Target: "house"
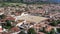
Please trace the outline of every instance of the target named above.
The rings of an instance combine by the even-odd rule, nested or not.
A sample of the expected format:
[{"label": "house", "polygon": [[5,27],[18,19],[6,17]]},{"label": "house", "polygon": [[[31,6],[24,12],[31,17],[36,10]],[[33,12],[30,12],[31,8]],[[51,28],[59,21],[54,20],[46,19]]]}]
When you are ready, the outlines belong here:
[{"label": "house", "polygon": [[32,13],[36,13],[45,14],[45,10],[43,9],[36,9],[28,11],[28,12]]},{"label": "house", "polygon": [[48,25],[45,29],[46,32],[50,32],[52,30],[52,26]]},{"label": "house", "polygon": [[0,15],[4,14],[4,11],[0,9]]},{"label": "house", "polygon": [[17,32],[21,30],[17,27],[15,27],[11,28],[12,33],[13,32]]},{"label": "house", "polygon": [[3,32],[2,27],[1,25],[0,28],[0,32]]}]

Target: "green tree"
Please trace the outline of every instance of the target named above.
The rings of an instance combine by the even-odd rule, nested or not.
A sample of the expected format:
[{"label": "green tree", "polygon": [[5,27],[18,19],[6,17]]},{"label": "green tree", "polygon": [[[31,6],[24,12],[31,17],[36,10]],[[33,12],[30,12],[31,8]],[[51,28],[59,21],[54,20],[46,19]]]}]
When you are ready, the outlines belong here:
[{"label": "green tree", "polygon": [[55,20],[51,22],[50,25],[55,26],[59,23]]},{"label": "green tree", "polygon": [[22,0],[11,0],[11,2],[16,2],[14,3],[18,2],[17,3],[24,1]]},{"label": "green tree", "polygon": [[44,32],[45,34],[46,30],[45,32],[45,27],[41,28],[43,29],[39,29],[39,32]]},{"label": "green tree", "polygon": [[0,14],[0,19],[4,19],[6,17],[3,13],[1,16]]},{"label": "green tree", "polygon": [[48,34],[50,34],[50,32],[45,33]]},{"label": "green tree", "polygon": [[19,0],[22,2],[23,4],[23,0]]},{"label": "green tree", "polygon": [[11,26],[11,21],[10,20],[6,20],[6,25],[3,25],[3,28],[8,29],[9,29],[13,26]]},{"label": "green tree", "polygon": [[29,29],[28,30],[28,34],[36,34],[35,30],[33,29],[35,28],[31,28]]},{"label": "green tree", "polygon": [[6,20],[6,22],[7,26],[11,26],[11,21],[10,20]]},{"label": "green tree", "polygon": [[60,34],[60,28],[57,28],[57,32],[59,32]]},{"label": "green tree", "polygon": [[55,26],[59,24],[60,24],[60,20],[55,20],[51,22],[50,25]]},{"label": "green tree", "polygon": [[56,34],[55,30],[53,28],[50,32],[46,32],[46,34]]},{"label": "green tree", "polygon": [[60,24],[60,20],[57,20],[57,23]]},{"label": "green tree", "polygon": [[52,34],[56,34],[56,33],[54,29],[51,29],[53,30],[49,33]]}]

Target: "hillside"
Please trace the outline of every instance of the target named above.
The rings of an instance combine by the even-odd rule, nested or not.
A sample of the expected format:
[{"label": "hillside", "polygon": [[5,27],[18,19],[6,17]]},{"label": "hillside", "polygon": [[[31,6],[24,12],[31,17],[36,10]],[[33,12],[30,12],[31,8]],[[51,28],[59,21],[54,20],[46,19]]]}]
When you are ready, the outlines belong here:
[{"label": "hillside", "polygon": [[17,0],[19,1],[15,0],[0,0],[0,4],[2,2],[7,2],[18,3],[47,3],[45,2],[50,3],[60,3],[60,0]]}]

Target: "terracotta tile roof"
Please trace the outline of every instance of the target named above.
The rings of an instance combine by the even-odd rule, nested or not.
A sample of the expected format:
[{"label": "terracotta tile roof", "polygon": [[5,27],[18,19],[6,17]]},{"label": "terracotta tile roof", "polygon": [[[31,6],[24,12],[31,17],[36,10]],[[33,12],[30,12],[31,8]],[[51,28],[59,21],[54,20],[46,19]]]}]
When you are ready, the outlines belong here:
[{"label": "terracotta tile roof", "polygon": [[14,19],[16,18],[12,17],[8,16],[10,17],[6,17],[6,19],[11,20],[16,20]]},{"label": "terracotta tile roof", "polygon": [[52,30],[52,26],[46,26],[48,27],[44,29],[49,32],[50,31]]},{"label": "terracotta tile roof", "polygon": [[14,32],[17,32],[21,30],[17,27],[14,27],[10,29]]}]

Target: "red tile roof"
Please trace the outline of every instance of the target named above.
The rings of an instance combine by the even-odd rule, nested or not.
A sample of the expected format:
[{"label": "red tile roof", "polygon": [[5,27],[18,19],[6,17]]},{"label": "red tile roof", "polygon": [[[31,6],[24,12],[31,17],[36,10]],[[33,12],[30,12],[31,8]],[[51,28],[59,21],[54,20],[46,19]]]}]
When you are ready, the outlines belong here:
[{"label": "red tile roof", "polygon": [[44,34],[46,33],[40,32],[37,33],[40,34]]},{"label": "red tile roof", "polygon": [[14,27],[10,29],[14,32],[17,32],[21,30],[17,27]]},{"label": "red tile roof", "polygon": [[52,30],[52,26],[47,26],[47,28],[45,30],[49,32],[50,31]]},{"label": "red tile roof", "polygon": [[7,20],[15,20],[15,18],[11,17],[6,17]]}]

